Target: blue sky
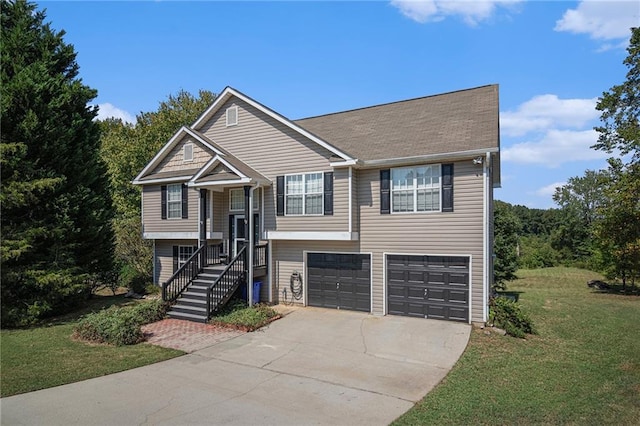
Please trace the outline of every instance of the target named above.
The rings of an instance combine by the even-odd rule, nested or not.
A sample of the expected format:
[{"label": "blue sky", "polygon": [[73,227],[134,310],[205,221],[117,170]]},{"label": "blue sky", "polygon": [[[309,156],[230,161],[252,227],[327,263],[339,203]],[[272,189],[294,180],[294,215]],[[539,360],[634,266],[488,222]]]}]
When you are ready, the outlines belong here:
[{"label": "blue sky", "polygon": [[101,117],[116,116],[132,121],[137,113],[156,110],[159,102],[182,89],[195,93],[202,88],[218,93],[228,84],[289,118],[294,119],[496,83],[500,85],[502,188],[496,191],[496,199],[537,208],[553,207],[552,190],[572,176],[582,175],[585,170],[604,168],[607,155],[589,148],[598,138],[592,127],[598,124],[597,98],[613,85],[624,82],[627,69],[623,65],[631,27],[640,24],[640,7],[637,1],[402,1],[190,2],[40,2],[54,28],[66,30],[65,42],[75,45],[82,81],[97,90]]}]

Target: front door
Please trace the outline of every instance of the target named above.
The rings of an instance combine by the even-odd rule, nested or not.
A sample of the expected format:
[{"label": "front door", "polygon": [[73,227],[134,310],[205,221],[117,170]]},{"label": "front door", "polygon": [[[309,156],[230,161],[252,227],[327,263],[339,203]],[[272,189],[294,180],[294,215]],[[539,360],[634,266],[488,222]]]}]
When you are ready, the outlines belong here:
[{"label": "front door", "polygon": [[232,257],[235,257],[243,246],[245,242],[245,232],[244,215],[233,215],[232,244]]}]

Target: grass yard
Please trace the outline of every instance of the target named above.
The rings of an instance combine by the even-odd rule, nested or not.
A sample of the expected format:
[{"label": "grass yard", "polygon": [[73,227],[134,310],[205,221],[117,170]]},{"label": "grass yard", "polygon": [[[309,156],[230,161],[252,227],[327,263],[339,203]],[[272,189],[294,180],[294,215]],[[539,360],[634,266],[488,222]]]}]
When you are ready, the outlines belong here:
[{"label": "grass yard", "polygon": [[39,326],[26,329],[6,330],[0,331],[0,395],[4,397],[51,387],[109,374],[169,359],[184,354],[180,351],[162,348],[143,343],[138,345],[116,347],[104,345],[92,345],[71,339],[73,328],[81,315],[112,305],[123,305],[127,303],[137,303],[119,296],[95,296],[88,307],[79,312],[52,320]]},{"label": "grass yard", "polygon": [[473,330],[468,348],[450,374],[422,401],[396,421],[394,425],[451,424],[465,425],[496,424],[522,424],[640,425],[640,336],[637,329],[640,324],[640,297],[596,292],[586,286],[587,281],[598,277],[596,273],[570,268],[549,268],[537,270],[522,270],[518,272],[519,279],[509,284],[509,291],[519,292],[519,301],[531,316],[539,333],[524,340],[495,334],[486,335],[483,330]]}]

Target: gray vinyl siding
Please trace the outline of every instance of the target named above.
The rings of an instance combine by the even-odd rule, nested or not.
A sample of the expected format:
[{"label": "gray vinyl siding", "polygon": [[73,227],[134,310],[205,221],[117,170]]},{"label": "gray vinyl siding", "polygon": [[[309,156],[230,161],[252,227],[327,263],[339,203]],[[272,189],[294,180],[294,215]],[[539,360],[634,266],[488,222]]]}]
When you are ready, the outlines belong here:
[{"label": "gray vinyl siding", "polygon": [[179,245],[188,246],[197,246],[198,244],[197,240],[155,240],[154,273],[155,271],[154,282],[158,285],[160,285],[171,277],[173,273],[173,246],[181,246]]},{"label": "gray vinyl siding", "polygon": [[[330,152],[281,123],[248,104],[236,98],[232,98],[226,103],[198,130],[234,155],[237,158],[275,182],[275,176],[283,174],[313,171],[328,170]],[[238,105],[238,125],[226,128],[225,113],[226,109],[233,105]]]},{"label": "gray vinyl siding", "polygon": [[[275,303],[288,303],[303,304],[306,297],[307,281],[304,254],[305,251],[321,252],[334,252],[355,253],[359,253],[358,242],[307,241],[279,241],[271,241],[273,258],[270,265],[272,269],[273,279],[274,284],[272,289],[273,293],[273,299]],[[303,285],[303,294],[301,300],[293,300],[291,296],[290,285],[290,280],[291,276],[294,271],[298,271],[302,275]],[[287,299],[284,298],[284,291],[286,288]]]},{"label": "gray vinyl siding", "polygon": [[225,223],[224,214],[225,210],[224,199],[223,193],[219,192],[210,191],[209,193],[212,198],[213,202],[213,228],[207,228],[212,230],[215,232],[224,232]]},{"label": "gray vinyl siding", "polygon": [[[212,157],[212,155],[208,149],[190,137],[184,137],[171,151],[154,170],[153,173],[173,171],[184,169],[186,170],[199,168],[205,165]],[[193,161],[183,161],[183,148],[186,143],[191,143],[193,146]]]},{"label": "gray vinyl siding", "polygon": [[470,299],[472,306],[472,321],[482,321],[483,293],[482,288],[483,228],[483,178],[481,166],[474,166],[471,161],[454,163],[454,213],[380,214],[380,176],[379,169],[369,170],[360,170],[358,174],[358,198],[360,209],[360,252],[373,252],[373,314],[380,314],[384,312],[385,301],[384,296],[385,278],[383,273],[384,253],[435,255],[472,255],[472,278]]},{"label": "gray vinyl siding", "polygon": [[[329,166],[331,153],[327,150],[243,101],[233,98],[226,103],[199,130],[242,161],[271,180],[273,190],[265,192],[267,210],[275,212],[275,191],[276,177],[282,175],[315,172],[334,172],[334,214],[330,216],[283,216],[266,218],[265,228],[269,230],[288,231],[337,231],[346,232],[348,228],[348,169],[334,170]],[[225,110],[232,105],[238,105],[238,126],[226,127]]]},{"label": "gray vinyl siding", "polygon": [[[349,199],[348,186],[348,169],[337,169],[334,171],[333,200],[333,215],[327,216],[317,215],[319,216],[280,216],[276,217],[276,225],[278,231],[332,231],[344,232],[348,231],[348,203]],[[275,196],[275,192],[272,196]]]},{"label": "gray vinyl siding", "polygon": [[145,185],[143,188],[143,232],[198,232],[199,191],[191,188],[187,188],[188,194],[188,219],[162,219],[161,212],[161,185]]}]

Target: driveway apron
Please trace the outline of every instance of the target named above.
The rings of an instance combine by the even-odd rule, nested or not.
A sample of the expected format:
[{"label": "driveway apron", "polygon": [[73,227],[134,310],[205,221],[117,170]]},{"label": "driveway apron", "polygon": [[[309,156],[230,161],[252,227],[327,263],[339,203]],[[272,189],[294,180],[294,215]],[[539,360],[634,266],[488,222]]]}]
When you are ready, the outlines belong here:
[{"label": "driveway apron", "polygon": [[0,400],[0,417],[2,425],[195,425],[199,424],[270,425],[344,424],[385,425],[407,411],[445,376],[463,352],[469,339],[470,325],[451,322],[392,316],[380,317],[354,312],[309,308],[292,310],[283,318],[256,332],[244,334],[175,359],[94,379],[7,398]]}]

